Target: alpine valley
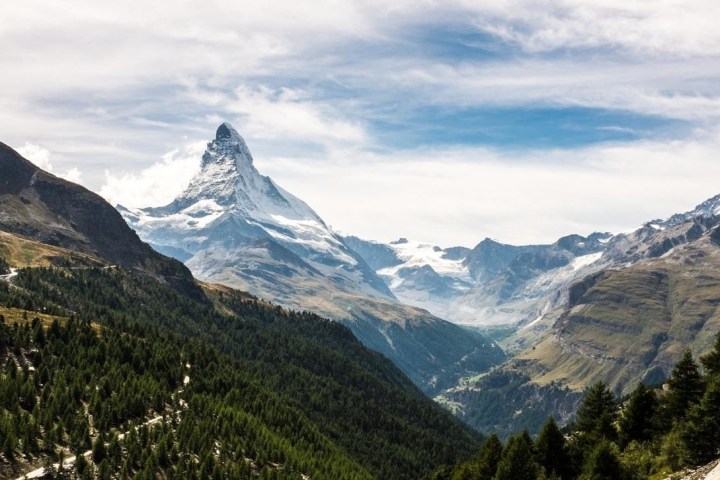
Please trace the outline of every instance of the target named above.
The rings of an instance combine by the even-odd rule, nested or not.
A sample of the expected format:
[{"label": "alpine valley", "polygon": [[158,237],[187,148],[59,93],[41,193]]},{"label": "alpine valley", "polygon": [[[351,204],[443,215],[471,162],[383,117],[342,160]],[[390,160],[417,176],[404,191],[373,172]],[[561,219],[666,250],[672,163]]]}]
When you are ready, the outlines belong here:
[{"label": "alpine valley", "polygon": [[347,325],[364,344],[382,353],[392,360],[426,392],[432,393],[451,386],[460,378],[486,371],[505,357],[495,343],[478,333],[470,332],[420,309],[400,302],[384,282],[360,255],[350,248],[343,238],[334,233],[309,206],[258,172],[244,140],[232,126],[224,122],[217,130],[215,139],[209,143],[201,161],[201,169],[180,196],[167,206],[156,208],[131,209],[118,207],[126,221],[147,242],[159,251],[183,261],[197,278],[234,287],[287,307],[310,311]]},{"label": "alpine valley", "polygon": [[656,384],[665,380],[687,346],[701,354],[709,349],[720,325],[715,305],[719,284],[720,251],[716,252],[720,209],[720,196],[710,199],[693,210],[664,220],[654,220],[629,233],[570,234],[551,244],[515,246],[486,238],[473,247],[455,246],[446,248],[404,238],[386,244],[335,234],[309,206],[256,171],[246,142],[230,124],[222,124],[200,160],[201,168],[182,194],[166,207],[133,209],[117,206],[128,224],[155,249],[183,261],[198,278],[244,290],[283,306],[312,312],[345,324],[367,346],[386,355],[421,388],[472,426],[506,436],[525,428],[537,433],[550,414],[563,423],[570,422],[586,388],[602,380],[619,395],[630,393],[640,381]]},{"label": "alpine valley", "polygon": [[404,238],[387,244],[334,233],[312,208],[257,171],[245,141],[230,124],[222,123],[199,160],[200,170],[174,201],[162,207],[114,208],[93,192],[42,170],[0,142],[0,478],[313,479],[644,479],[711,462],[720,450],[720,194],[688,212],[650,221],[628,233],[569,234],[548,245],[509,245],[487,238],[473,246],[442,247]]},{"label": "alpine valley", "polygon": [[538,433],[549,414],[566,423],[571,420],[586,388],[601,380],[620,396],[629,394],[641,382],[656,386],[665,381],[687,347],[697,354],[709,352],[720,329],[720,216],[720,195],[707,200],[690,211],[662,220],[649,221],[634,231],[620,234],[594,233],[588,236],[569,235],[550,245],[511,246],[487,238],[471,249],[462,247],[443,248],[403,239],[385,245],[349,236],[345,241],[371,264],[399,299],[491,336],[510,354],[508,360],[488,374],[463,379],[458,385],[441,393],[436,399],[450,408],[461,418],[484,431],[494,431],[507,435],[524,428]]},{"label": "alpine valley", "polygon": [[478,446],[479,435],[430,400],[387,358],[363,346],[346,327],[309,313],[291,312],[225,286],[197,281],[179,261],[161,255],[141,241],[109,204],[92,192],[41,170],[0,142],[0,478],[329,479],[413,479],[428,475],[438,466],[467,459]]}]

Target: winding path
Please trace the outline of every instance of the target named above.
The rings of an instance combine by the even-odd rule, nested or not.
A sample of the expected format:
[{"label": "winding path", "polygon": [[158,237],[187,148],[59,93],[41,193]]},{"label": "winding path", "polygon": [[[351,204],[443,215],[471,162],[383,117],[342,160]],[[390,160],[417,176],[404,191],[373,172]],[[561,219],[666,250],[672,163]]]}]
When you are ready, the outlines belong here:
[{"label": "winding path", "polygon": [[718,464],[712,471],[705,476],[704,480],[720,480],[720,464]]},{"label": "winding path", "polygon": [[[24,474],[15,480],[20,480],[42,478],[45,474],[45,466]],[[71,467],[75,464],[77,457],[74,456],[63,459],[63,468]],[[163,420],[164,416],[159,416],[154,418],[153,418],[136,427],[151,425]],[[82,454],[87,460],[92,456],[92,450],[88,450]],[[125,432],[117,436],[121,440],[126,436],[128,432]],[[56,463],[51,466],[55,469],[59,468],[59,463]]]}]

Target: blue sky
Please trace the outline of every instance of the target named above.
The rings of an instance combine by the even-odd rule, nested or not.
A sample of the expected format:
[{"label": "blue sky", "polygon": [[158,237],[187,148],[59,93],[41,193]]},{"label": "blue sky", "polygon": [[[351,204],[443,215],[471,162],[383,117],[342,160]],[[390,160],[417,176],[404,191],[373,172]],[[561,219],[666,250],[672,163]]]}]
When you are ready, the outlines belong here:
[{"label": "blue sky", "polygon": [[221,121],[230,121],[245,136],[260,170],[306,201],[337,230],[383,241],[405,236],[447,245],[472,245],[486,236],[514,243],[550,241],[564,234],[627,230],[647,220],[690,208],[720,191],[718,152],[720,108],[720,6],[707,0],[622,1],[618,0],[397,2],[325,0],[311,2],[269,1],[155,2],[150,6],[138,0],[111,3],[74,0],[62,3],[32,0],[6,6],[0,26],[0,139],[54,173],[78,181],[116,203],[142,207],[170,202],[197,168],[203,147]]}]

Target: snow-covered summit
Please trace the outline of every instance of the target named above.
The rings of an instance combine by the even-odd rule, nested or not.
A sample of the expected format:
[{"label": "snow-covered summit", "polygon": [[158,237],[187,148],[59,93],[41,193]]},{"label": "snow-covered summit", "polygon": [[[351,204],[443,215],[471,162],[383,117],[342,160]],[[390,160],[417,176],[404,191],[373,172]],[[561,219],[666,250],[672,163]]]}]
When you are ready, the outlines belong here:
[{"label": "snow-covered summit", "polygon": [[[277,243],[310,264],[311,270],[341,278],[344,284],[356,286],[367,293],[378,294],[392,298],[392,294],[370,268],[353,252],[343,242],[306,203],[278,186],[272,179],[259,173],[253,163],[253,158],[244,139],[229,123],[223,123],[217,129],[214,140],[209,142],[200,162],[201,168],[182,193],[170,204],[157,208],[129,209],[118,207],[128,223],[146,240],[162,252],[183,260],[199,278],[208,278],[218,269],[228,267],[236,249],[261,239],[267,239]],[[209,269],[208,254],[210,250],[215,260],[213,270]],[[227,262],[217,261],[221,257],[227,258]]]},{"label": "snow-covered summit", "polygon": [[666,228],[674,226],[684,222],[690,219],[700,217],[707,218],[720,215],[720,194],[708,199],[696,206],[693,210],[683,213],[673,215],[664,221],[658,222],[661,226]]},{"label": "snow-covered summit", "polygon": [[222,206],[231,206],[246,214],[260,217],[270,221],[296,220],[311,220],[318,223],[323,229],[327,228],[322,220],[307,204],[279,187],[269,177],[259,174],[253,163],[253,158],[242,136],[228,123],[223,123],[217,129],[215,139],[208,143],[201,161],[201,170],[190,182],[186,189],[173,203],[166,207],[161,207],[160,211],[179,211],[202,200],[211,200]]}]

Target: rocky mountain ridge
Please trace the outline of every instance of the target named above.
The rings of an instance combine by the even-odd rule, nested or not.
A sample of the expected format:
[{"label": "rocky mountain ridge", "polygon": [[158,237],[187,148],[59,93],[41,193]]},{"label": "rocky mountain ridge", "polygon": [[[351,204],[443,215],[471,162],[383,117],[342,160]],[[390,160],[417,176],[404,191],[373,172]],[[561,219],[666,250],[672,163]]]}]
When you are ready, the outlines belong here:
[{"label": "rocky mountain ridge", "polygon": [[466,331],[423,310],[400,303],[374,270],[306,204],[257,171],[245,141],[233,127],[224,122],[202,156],[200,171],[177,199],[164,207],[135,209],[118,207],[124,218],[139,235],[158,250],[182,260],[198,278],[235,287],[291,308],[311,311],[347,324],[362,342],[392,358],[413,380],[430,392],[451,384],[462,375],[485,370],[504,358],[501,350],[491,341],[481,335]]}]

